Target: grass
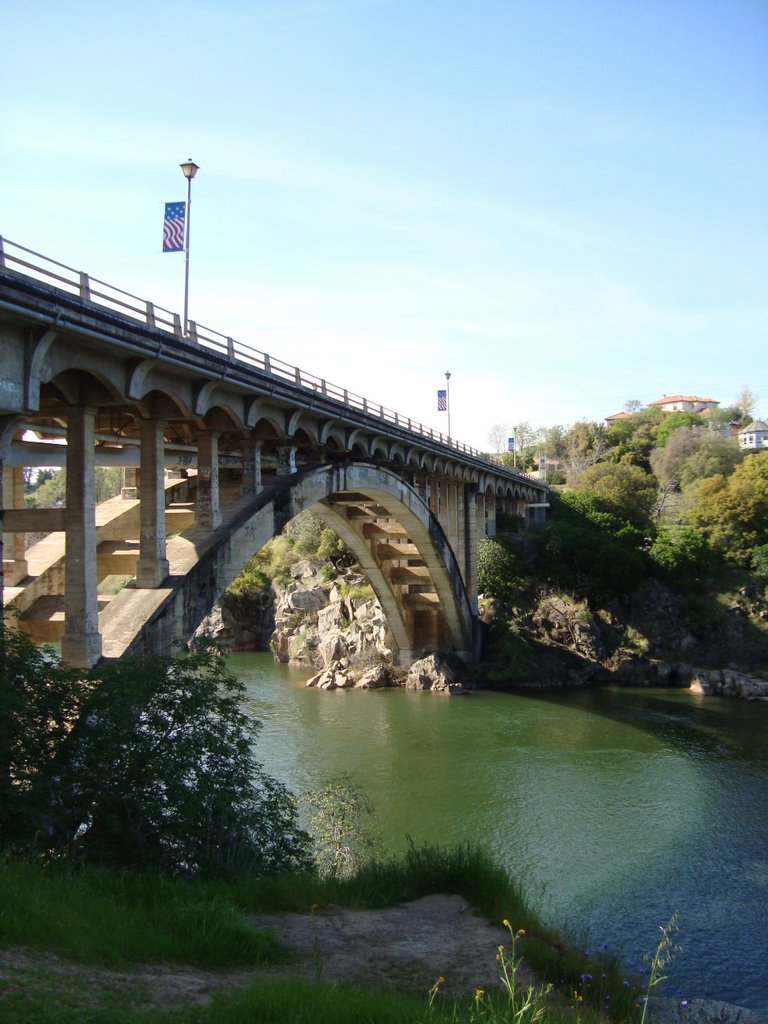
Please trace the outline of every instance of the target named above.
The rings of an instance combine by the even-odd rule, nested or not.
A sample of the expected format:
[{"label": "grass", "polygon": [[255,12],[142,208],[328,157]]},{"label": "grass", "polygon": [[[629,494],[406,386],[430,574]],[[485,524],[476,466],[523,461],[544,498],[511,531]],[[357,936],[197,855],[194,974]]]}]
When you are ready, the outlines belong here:
[{"label": "grass", "polygon": [[[201,1008],[149,1009],[140,979],[118,999],[108,982],[95,981],[80,988],[46,962],[23,973],[23,985],[0,981],[0,1018],[23,1024],[78,1024],[107,1020],[114,1024],[225,1024],[230,1021],[323,1024],[357,1022],[449,1024],[587,1024],[610,1007],[613,1020],[625,1020],[636,1014],[637,987],[626,985],[618,966],[605,957],[592,957],[542,925],[511,878],[478,848],[467,845],[449,848],[410,846],[403,857],[369,862],[348,879],[300,875],[240,879],[227,882],[187,880],[87,868],[82,870],[10,860],[0,863],[0,945],[50,951],[99,971],[136,963],[184,964],[210,970],[235,970],[284,959],[273,935],[248,926],[247,912],[309,911],[312,907],[330,904],[361,908],[385,907],[441,892],[459,895],[489,920],[509,925],[513,945],[499,965],[514,973],[515,957],[522,957],[542,980],[527,1009],[509,1003],[510,988],[457,1002],[403,994],[299,980],[262,980],[236,992],[222,992]],[[552,984],[554,992],[544,999],[544,990]]]},{"label": "grass", "polygon": [[138,962],[159,961],[209,968],[235,967],[281,959],[278,941],[268,932],[252,929],[231,899],[210,890],[204,885],[160,876],[91,868],[80,870],[53,865],[0,861],[0,887],[2,911],[0,915],[0,946],[18,945],[51,951],[81,963],[115,966]]}]

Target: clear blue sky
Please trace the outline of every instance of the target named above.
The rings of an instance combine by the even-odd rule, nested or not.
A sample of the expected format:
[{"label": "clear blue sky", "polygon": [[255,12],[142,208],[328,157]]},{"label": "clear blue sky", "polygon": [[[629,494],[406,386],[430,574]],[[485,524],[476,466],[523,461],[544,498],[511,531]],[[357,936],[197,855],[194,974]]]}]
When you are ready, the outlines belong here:
[{"label": "clear blue sky", "polygon": [[666,394],[693,393],[731,404],[745,384],[759,396],[757,414],[768,416],[768,0],[231,0],[118,4],[41,1],[5,6],[0,74],[0,234],[175,311],[183,306],[183,255],[161,253],[163,204],[187,195],[179,163],[191,156],[201,167],[192,189],[190,317],[444,431],[435,396],[450,369],[452,434],[484,449],[492,426],[527,421],[536,426],[604,418],[635,398],[645,403]]}]

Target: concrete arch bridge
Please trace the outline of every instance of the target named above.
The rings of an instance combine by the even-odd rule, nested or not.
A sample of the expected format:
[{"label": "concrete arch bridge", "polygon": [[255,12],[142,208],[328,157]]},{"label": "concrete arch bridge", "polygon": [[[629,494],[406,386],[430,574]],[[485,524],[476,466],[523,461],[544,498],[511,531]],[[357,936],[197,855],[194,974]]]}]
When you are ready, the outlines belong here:
[{"label": "concrete arch bridge", "polygon": [[[300,511],[310,507],[343,538],[360,562],[384,610],[389,625],[395,661],[403,663],[431,650],[451,650],[470,660],[477,650],[477,541],[494,534],[497,511],[516,512],[532,524],[544,520],[548,505],[546,484],[503,468],[469,447],[316,376],[191,322],[183,334],[178,316],[0,238],[0,477],[2,484],[3,605],[20,613],[22,626],[38,639],[60,640],[64,660],[88,668],[104,657],[164,651],[176,636],[188,637],[250,558]],[[23,469],[40,466],[66,466],[66,499],[62,509],[24,509]],[[120,496],[96,505],[95,466],[121,465],[124,485]],[[114,594],[104,581],[128,583]]]}]

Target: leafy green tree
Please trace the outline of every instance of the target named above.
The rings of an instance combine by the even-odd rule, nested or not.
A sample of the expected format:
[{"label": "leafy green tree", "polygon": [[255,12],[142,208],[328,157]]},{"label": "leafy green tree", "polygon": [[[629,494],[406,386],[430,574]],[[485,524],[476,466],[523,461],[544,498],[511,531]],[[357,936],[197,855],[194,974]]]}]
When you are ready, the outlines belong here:
[{"label": "leafy green tree", "polygon": [[[26,495],[25,502],[29,507],[46,508],[64,507],[66,503],[66,469],[61,469],[48,474],[37,487]],[[120,467],[112,467],[96,466],[95,471],[95,502],[99,503],[116,496],[122,490],[123,472]]]},{"label": "leafy green tree", "polygon": [[590,598],[604,599],[621,598],[635,590],[644,577],[643,556],[624,539],[611,536],[586,519],[581,525],[554,520],[537,538],[541,556],[543,575],[554,585],[581,593]]},{"label": "leafy green tree", "polygon": [[607,440],[610,447],[610,461],[626,463],[639,466],[644,469],[648,469],[650,465],[650,455],[656,444],[656,435],[663,418],[661,411],[656,407],[635,411],[632,415],[613,421],[607,429]]},{"label": "leafy green tree", "polygon": [[540,443],[540,450],[542,455],[546,456],[548,460],[557,461],[565,461],[568,451],[566,429],[560,425],[553,425],[543,430]]},{"label": "leafy green tree", "polygon": [[656,570],[657,574],[672,583],[687,583],[710,572],[712,568],[712,556],[703,534],[691,527],[680,526],[672,528],[661,528],[649,551],[649,557]]},{"label": "leafy green tree", "polygon": [[656,432],[656,445],[661,448],[666,444],[668,440],[679,428],[689,426],[706,426],[706,422],[702,416],[693,412],[683,411],[665,414],[663,421]]},{"label": "leafy green tree", "polygon": [[264,873],[310,865],[309,838],[298,826],[295,801],[284,786],[266,774],[253,753],[257,726],[241,709],[244,685],[227,673],[225,660],[214,646],[177,658],[126,659],[89,674],[67,672],[54,659],[43,662],[30,646],[8,633],[4,643],[3,702],[11,714],[4,738],[6,765],[2,812],[21,811],[3,842],[59,858],[65,857],[113,866],[130,866],[193,874],[218,875],[245,870]]},{"label": "leafy green tree", "polygon": [[602,424],[596,422],[580,421],[571,426],[565,435],[566,453],[566,470],[569,478],[601,460],[607,453],[609,446],[606,427]]},{"label": "leafy green tree", "polygon": [[517,556],[510,546],[494,538],[483,538],[478,545],[478,589],[479,593],[496,598],[503,602],[509,603],[513,602],[518,588],[520,571]]},{"label": "leafy green tree", "polygon": [[51,647],[34,645],[28,636],[18,629],[0,625],[0,845],[6,848],[24,844],[41,829],[47,802],[44,791],[38,780],[49,772],[53,762],[93,685],[79,673],[63,666]]},{"label": "leafy green tree", "polygon": [[610,509],[627,521],[637,526],[647,526],[650,522],[651,513],[656,499],[656,485],[652,476],[639,467],[622,463],[599,463],[586,469],[570,480],[571,487],[578,492],[591,492],[604,500]]},{"label": "leafy green tree", "polygon": [[685,512],[688,522],[703,532],[712,548],[731,562],[745,567],[750,564],[753,550],[768,543],[768,451],[747,456],[727,479],[721,474],[703,479],[691,489]]},{"label": "leafy green tree", "polygon": [[651,456],[651,468],[663,487],[685,488],[699,479],[720,474],[728,477],[742,458],[736,438],[699,426],[681,426],[669,437],[665,446],[655,449]]}]

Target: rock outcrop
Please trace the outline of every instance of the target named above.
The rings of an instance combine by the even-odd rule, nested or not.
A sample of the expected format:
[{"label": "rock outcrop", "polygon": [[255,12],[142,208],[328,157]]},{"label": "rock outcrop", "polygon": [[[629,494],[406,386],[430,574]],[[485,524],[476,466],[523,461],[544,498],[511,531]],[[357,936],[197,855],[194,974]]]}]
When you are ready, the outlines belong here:
[{"label": "rock outcrop", "polygon": [[454,695],[466,693],[468,689],[464,673],[456,666],[451,664],[449,660],[437,654],[432,654],[413,663],[410,667],[405,682],[405,689],[419,690]]},{"label": "rock outcrop", "polygon": [[[364,577],[353,571],[348,571],[332,579],[328,579],[327,564],[318,560],[307,559],[296,563],[291,568],[289,581],[274,580],[273,585],[275,596],[274,619],[275,627],[269,644],[277,660],[294,666],[315,669],[322,673],[346,671],[354,667],[358,674],[373,666],[390,663],[392,659],[391,640],[387,623],[378,601],[373,597],[364,596],[368,586]],[[350,675],[351,682],[343,685],[355,685],[356,679]],[[339,687],[342,681],[336,680],[333,687]]]},{"label": "rock outcrop", "polygon": [[748,675],[732,669],[714,670],[699,670],[692,671],[692,678],[690,684],[691,691],[700,694],[742,698],[748,700],[763,700],[768,701],[768,680]]}]

